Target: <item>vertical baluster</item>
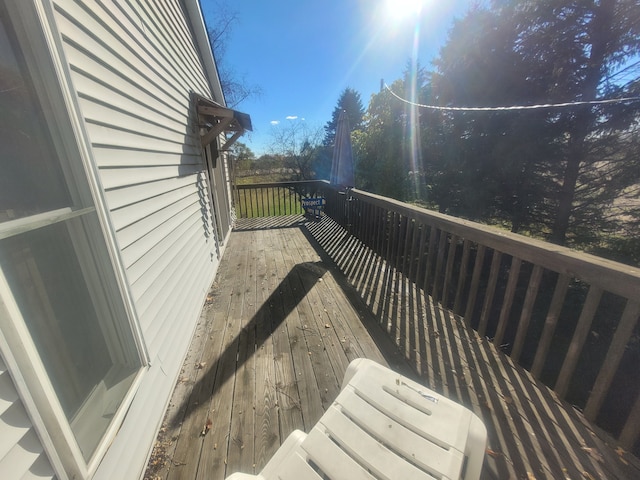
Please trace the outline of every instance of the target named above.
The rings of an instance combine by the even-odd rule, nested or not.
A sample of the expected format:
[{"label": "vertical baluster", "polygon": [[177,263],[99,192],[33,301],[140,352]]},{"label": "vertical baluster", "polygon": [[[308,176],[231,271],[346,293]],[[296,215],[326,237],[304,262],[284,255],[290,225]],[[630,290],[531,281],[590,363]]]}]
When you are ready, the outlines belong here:
[{"label": "vertical baluster", "polygon": [[633,406],[624,426],[619,438],[619,441],[623,448],[630,450],[633,448],[640,435],[640,394],[638,394]]},{"label": "vertical baluster", "polygon": [[614,377],[637,322],[640,315],[640,302],[636,301],[628,300],[621,318],[613,337],[603,364],[596,379],[583,413],[587,419],[594,422],[600,409]]},{"label": "vertical baluster", "polygon": [[425,271],[425,276],[423,288],[425,295],[429,295],[430,288],[431,274],[434,258],[436,254],[436,249],[435,247],[437,239],[438,231],[435,226],[431,226],[430,233]]},{"label": "vertical baluster", "polygon": [[[252,217],[254,218],[259,217],[259,188],[253,188],[252,190],[251,188],[252,206]],[[254,204],[255,201],[255,206]]]},{"label": "vertical baluster", "polygon": [[244,217],[242,218],[249,218],[249,216],[247,206],[247,190],[245,189],[242,190],[243,197],[242,206],[244,210]]},{"label": "vertical baluster", "polygon": [[496,332],[493,342],[498,348],[502,342],[511,310],[519,276],[522,261],[514,256],[512,259],[507,285]]},{"label": "vertical baluster", "polygon": [[472,315],[475,304],[480,281],[481,272],[482,272],[486,248],[484,245],[478,245],[472,276],[469,294],[465,311],[464,318],[465,322],[469,325],[471,325]]},{"label": "vertical baluster", "polygon": [[363,216],[364,228],[364,237],[363,241],[368,248],[373,249],[373,242],[372,240],[374,224],[373,207],[369,202],[364,202]]},{"label": "vertical baluster", "polygon": [[377,207],[377,212],[378,230],[377,234],[378,236],[378,244],[377,253],[382,257],[385,251],[385,244],[384,244],[386,232],[386,219],[387,221],[385,210],[381,207]]},{"label": "vertical baluster", "polygon": [[420,231],[419,248],[417,260],[417,266],[415,282],[418,289],[421,284],[420,280],[422,279],[423,270],[423,259],[425,252],[426,248],[427,236],[427,225],[423,223],[420,226]]},{"label": "vertical baluster", "polygon": [[531,370],[532,375],[536,378],[540,377],[553,337],[559,316],[561,312],[569,285],[570,279],[567,275],[561,274],[558,277],[544,327]]},{"label": "vertical baluster", "polygon": [[478,329],[478,333],[481,337],[485,336],[488,323],[488,320],[495,293],[501,263],[502,253],[494,249],[493,255],[488,283],[480,319]]},{"label": "vertical baluster", "polygon": [[279,203],[281,211],[281,215],[287,215],[289,211],[289,206],[291,191],[290,187],[281,187],[279,194],[280,200],[279,198]]},{"label": "vertical baluster", "polygon": [[556,381],[554,389],[561,398],[565,397],[567,392],[581,352],[589,332],[594,317],[602,295],[602,289],[594,285],[591,285],[570,345],[559,375]]},{"label": "vertical baluster", "polygon": [[466,284],[466,278],[471,247],[471,242],[465,238],[463,246],[463,251],[460,270],[457,284],[453,310],[457,314],[461,314],[462,305],[461,305],[464,288]]},{"label": "vertical baluster", "polygon": [[404,242],[402,244],[402,252],[400,252],[398,257],[399,261],[399,267],[406,278],[407,276],[409,251],[410,231],[412,220],[404,215],[402,222],[403,226],[401,230],[401,234],[400,239],[404,238]]},{"label": "vertical baluster", "polygon": [[449,300],[449,296],[450,286],[454,262],[457,251],[458,235],[452,235],[450,239],[449,248],[447,257],[447,261],[445,271],[445,277],[443,282],[443,286],[442,303],[445,308]]},{"label": "vertical baluster", "polygon": [[386,254],[385,259],[389,268],[391,268],[391,256],[392,252],[393,236],[395,220],[395,213],[391,211],[387,211],[387,219],[388,225],[386,231],[387,231],[387,235]]},{"label": "vertical baluster", "polygon": [[268,195],[268,189],[266,188],[261,188],[260,193],[261,211],[261,217],[265,217],[269,215],[267,213],[265,210],[265,195]]},{"label": "vertical baluster", "polygon": [[414,275],[417,269],[416,262],[416,251],[417,249],[416,242],[418,238],[419,225],[417,219],[412,221],[411,238],[410,250],[409,255],[409,259],[408,277],[411,282],[417,284],[417,280]]},{"label": "vertical baluster", "polygon": [[394,213],[394,221],[393,225],[394,229],[393,238],[392,259],[391,260],[392,264],[395,269],[399,269],[399,258],[401,247],[400,248],[401,240],[401,234],[402,226],[404,219],[402,215],[398,213]]},{"label": "vertical baluster", "polygon": [[352,198],[351,202],[352,212],[352,222],[354,225],[354,232],[356,232],[357,238],[361,240],[363,235],[362,234],[362,230],[361,211],[361,207],[360,203],[356,200]]},{"label": "vertical baluster", "polygon": [[442,265],[444,261],[444,258],[448,235],[447,231],[441,230],[438,245],[437,254],[437,258],[434,275],[433,289],[431,293],[433,299],[436,303],[440,298],[440,284],[442,276]]},{"label": "vertical baluster", "polygon": [[366,247],[370,246],[369,242],[370,222],[369,214],[370,206],[367,202],[357,199],[359,215],[360,235],[360,239]]},{"label": "vertical baluster", "polygon": [[543,268],[538,265],[535,265],[531,276],[524,302],[512,351],[510,356],[514,362],[518,362],[525,342],[527,330],[529,325],[542,276]]}]

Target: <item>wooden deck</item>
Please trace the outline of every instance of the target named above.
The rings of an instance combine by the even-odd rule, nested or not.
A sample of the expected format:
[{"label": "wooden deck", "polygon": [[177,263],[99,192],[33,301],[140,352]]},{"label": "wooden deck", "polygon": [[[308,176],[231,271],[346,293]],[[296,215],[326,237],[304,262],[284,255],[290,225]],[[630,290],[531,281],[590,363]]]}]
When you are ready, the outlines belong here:
[{"label": "wooden deck", "polygon": [[241,221],[233,232],[187,356],[146,473],[147,479],[222,479],[236,471],[259,472],[292,429],[309,430],[337,395],[345,368],[352,359],[363,356],[383,363],[468,406],[483,419],[490,433],[483,478],[640,479],[639,460],[615,446],[608,437],[587,423],[579,412],[556,398],[555,394],[483,340],[458,317],[442,309],[326,217],[320,222],[307,222],[299,216]]}]

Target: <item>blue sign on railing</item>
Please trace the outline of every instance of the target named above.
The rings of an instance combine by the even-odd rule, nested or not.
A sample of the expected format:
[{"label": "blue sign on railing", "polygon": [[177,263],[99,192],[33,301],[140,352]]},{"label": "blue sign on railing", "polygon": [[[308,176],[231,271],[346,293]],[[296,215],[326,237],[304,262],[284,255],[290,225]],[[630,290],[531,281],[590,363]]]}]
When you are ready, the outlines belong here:
[{"label": "blue sign on railing", "polygon": [[302,208],[305,209],[318,209],[325,206],[327,200],[323,197],[314,197],[312,198],[302,198]]}]

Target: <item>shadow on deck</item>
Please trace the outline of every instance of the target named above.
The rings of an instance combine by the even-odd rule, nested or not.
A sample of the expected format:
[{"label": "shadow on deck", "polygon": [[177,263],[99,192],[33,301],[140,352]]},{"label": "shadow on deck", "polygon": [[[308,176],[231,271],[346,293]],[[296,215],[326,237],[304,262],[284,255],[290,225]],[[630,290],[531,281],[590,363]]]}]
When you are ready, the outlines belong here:
[{"label": "shadow on deck", "polygon": [[472,409],[485,422],[490,437],[482,478],[639,478],[638,459],[613,446],[612,440],[587,422],[582,415],[465,325],[461,318],[439,307],[394,269],[330,219],[314,222],[293,216],[238,221],[205,306],[147,470],[146,478],[222,479],[235,471],[258,472],[293,429],[309,430],[336,397],[347,364],[356,357],[367,357],[389,366]]}]

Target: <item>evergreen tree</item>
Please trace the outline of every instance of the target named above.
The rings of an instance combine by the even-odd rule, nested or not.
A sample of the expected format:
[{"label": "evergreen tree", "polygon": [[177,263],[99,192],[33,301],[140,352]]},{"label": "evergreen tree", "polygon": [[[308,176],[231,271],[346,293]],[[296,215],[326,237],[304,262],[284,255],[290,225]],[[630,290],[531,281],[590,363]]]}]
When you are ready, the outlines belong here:
[{"label": "evergreen tree", "polygon": [[[635,82],[624,85],[614,79],[623,65],[640,52],[640,7],[636,0],[575,0],[571,2],[556,0],[524,2],[513,9],[513,17],[523,27],[516,50],[528,64],[533,64],[540,76],[536,79],[545,89],[551,99],[560,98],[564,101],[585,101],[618,97],[628,93]],[[617,185],[612,184],[606,189],[598,179],[613,159],[610,154],[620,155],[623,135],[639,117],[640,105],[637,101],[634,105],[596,105],[564,111],[558,116],[556,123],[565,139],[562,157],[557,159],[561,170],[560,189],[556,198],[556,211],[550,239],[557,243],[564,243],[572,223],[578,225],[588,222],[591,228],[602,224],[602,218],[581,216],[585,211],[580,205],[598,205],[593,213],[602,212],[607,203],[611,202],[628,181],[638,181],[638,159],[620,175],[615,175]]]},{"label": "evergreen tree", "polygon": [[[426,201],[425,184],[425,158],[423,154],[425,142],[425,125],[429,125],[432,113],[420,111],[418,107],[402,102],[386,90],[372,96],[368,109],[364,117],[363,129],[354,136],[354,149],[357,159],[356,170],[357,184],[364,189],[404,201]],[[400,97],[409,99],[416,104],[428,101],[430,75],[416,63],[407,65],[403,78],[392,83],[391,90]]]},{"label": "evergreen tree", "polygon": [[[513,232],[534,229],[546,216],[548,189],[552,187],[549,175],[553,167],[547,162],[555,147],[553,127],[547,122],[545,113],[533,111],[479,112],[457,111],[442,113],[439,118],[441,139],[432,166],[432,197],[443,211],[480,221],[496,221],[509,223]],[[537,103],[541,97],[540,91],[528,83],[521,58],[512,50],[518,34],[514,26],[492,11],[472,10],[466,17],[455,23],[448,41],[435,63],[438,68],[433,81],[434,96],[439,104],[475,107],[480,106],[499,106]]]},{"label": "evergreen tree", "polygon": [[323,144],[326,146],[333,146],[336,132],[337,124],[340,113],[344,110],[347,112],[350,128],[352,132],[361,128],[365,110],[364,109],[360,95],[357,91],[348,87],[340,94],[337,104],[332,114],[332,119],[324,126],[325,134]]},{"label": "evergreen tree", "polygon": [[[439,201],[457,204],[461,212],[475,218],[498,217],[510,220],[513,230],[536,225],[550,232],[551,241],[564,244],[570,232],[572,241],[586,240],[579,235],[611,226],[603,215],[619,193],[639,180],[638,158],[628,154],[629,132],[638,119],[640,102],[623,104],[582,106],[565,109],[486,113],[467,112],[443,115],[448,122],[442,132],[451,140],[439,156],[442,171],[453,165],[444,176],[460,185],[457,198]],[[509,105],[588,101],[630,95],[637,91],[637,81],[623,82],[619,72],[629,72],[629,62],[640,50],[640,8],[635,0],[560,0],[506,1],[494,1],[489,9],[475,9],[455,25],[436,63],[438,71],[434,79],[434,89],[441,104],[470,105]]]},{"label": "evergreen tree", "polygon": [[[356,184],[362,189],[401,200],[405,200],[404,169],[402,162],[403,118],[404,106],[386,90],[372,96],[364,120],[365,129],[353,135],[353,143],[354,155],[358,160],[356,164]],[[392,84],[392,89],[404,94],[404,81],[398,80]]]}]

